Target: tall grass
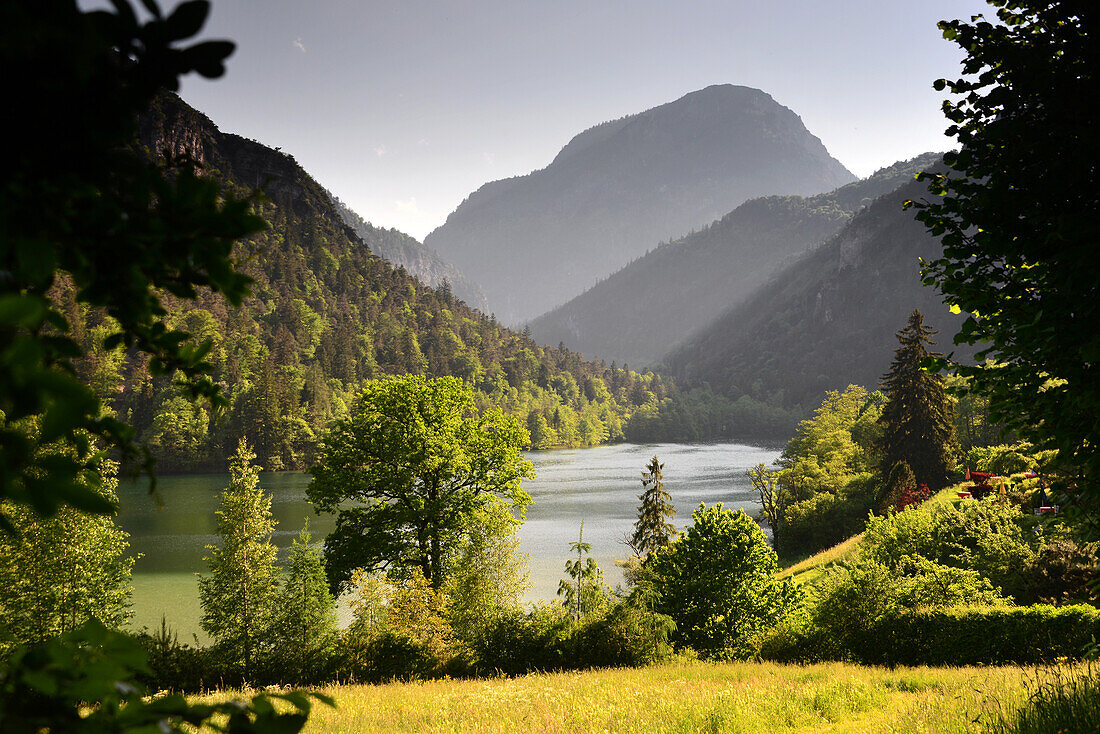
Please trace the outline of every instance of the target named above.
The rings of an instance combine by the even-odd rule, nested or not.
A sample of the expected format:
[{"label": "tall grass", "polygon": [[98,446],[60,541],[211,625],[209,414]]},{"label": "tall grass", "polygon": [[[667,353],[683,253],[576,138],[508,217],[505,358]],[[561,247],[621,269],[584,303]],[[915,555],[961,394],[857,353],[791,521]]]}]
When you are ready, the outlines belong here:
[{"label": "tall grass", "polygon": [[1030,694],[1023,705],[1010,714],[998,716],[987,728],[988,734],[1068,734],[1100,732],[1100,670],[1091,663],[1082,668],[1057,668],[1040,671],[1029,683]]},{"label": "tall grass", "polygon": [[1025,672],[1018,668],[873,668],[842,664],[802,666],[759,663],[712,664],[695,662],[630,669],[608,669],[577,673],[536,674],[515,678],[479,680],[443,680],[373,686],[336,686],[321,691],[336,698],[337,708],[316,707],[311,715],[306,732],[487,732],[503,734],[534,732],[549,734],[592,732],[627,734],[739,732],[982,732],[987,711],[997,707],[1011,710],[1025,701]]}]

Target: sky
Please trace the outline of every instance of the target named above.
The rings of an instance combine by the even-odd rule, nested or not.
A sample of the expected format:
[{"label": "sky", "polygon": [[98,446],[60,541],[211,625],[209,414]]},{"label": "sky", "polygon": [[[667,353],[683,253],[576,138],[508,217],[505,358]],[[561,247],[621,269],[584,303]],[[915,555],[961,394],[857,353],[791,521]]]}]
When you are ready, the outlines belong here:
[{"label": "sky", "polygon": [[180,94],[223,129],[289,152],[318,181],[370,222],[423,238],[481,184],[545,167],[573,136],[596,124],[654,107],[711,84],[728,83],[760,88],[794,111],[837,159],[859,176],[925,151],[950,149],[934,79],[958,75],[963,52],[942,38],[935,22],[990,10],[981,0],[773,0],[706,2],[691,0],[481,0],[216,0],[202,38],[228,38],[239,44],[222,79],[186,78]]}]

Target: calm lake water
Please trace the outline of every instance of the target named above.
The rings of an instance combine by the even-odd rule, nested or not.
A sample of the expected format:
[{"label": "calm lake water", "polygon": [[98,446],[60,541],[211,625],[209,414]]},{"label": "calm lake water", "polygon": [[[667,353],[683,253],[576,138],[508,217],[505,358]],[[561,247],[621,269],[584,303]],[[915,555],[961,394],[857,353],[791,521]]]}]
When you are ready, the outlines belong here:
[{"label": "calm lake water", "polygon": [[[756,515],[758,508],[746,471],[758,463],[772,463],[779,450],[736,444],[621,444],[587,449],[529,452],[537,477],[524,485],[533,500],[520,533],[522,551],[530,555],[531,579],[530,599],[554,599],[569,553],[569,543],[575,541],[583,519],[585,540],[592,545],[592,553],[612,587],[623,579],[614,561],[630,554],[622,540],[631,533],[641,491],[640,474],[652,455],[664,462],[664,482],[678,511],[675,521],[681,528],[690,522],[691,511],[701,503],[724,505]],[[205,571],[204,546],[217,542],[215,514],[228,474],[161,476],[157,487],[164,503],[159,510],[143,483],[120,485],[120,525],[131,534],[131,551],[142,554],[134,566],[134,627],[159,627],[162,616],[187,640],[200,633],[196,572]],[[273,512],[279,524],[273,540],[284,552],[307,520],[315,539],[322,539],[334,526],[333,516],[317,515],[303,497],[309,475],[289,472],[261,474],[261,486],[273,495]]]}]

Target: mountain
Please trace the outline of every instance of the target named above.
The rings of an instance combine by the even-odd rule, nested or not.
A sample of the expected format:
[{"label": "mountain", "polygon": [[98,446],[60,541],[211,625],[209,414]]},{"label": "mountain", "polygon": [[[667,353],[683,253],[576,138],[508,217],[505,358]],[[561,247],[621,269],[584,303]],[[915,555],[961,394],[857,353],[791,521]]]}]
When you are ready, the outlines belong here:
[{"label": "mountain", "polygon": [[424,242],[484,287],[491,309],[508,324],[523,323],[566,301],[662,241],[708,224],[750,198],[772,194],[810,195],[833,189],[855,179],[805,127],[798,116],[762,91],[740,86],[722,85],[709,87],[647,111],[593,127],[573,138],[547,167],[527,175],[488,183],[469,196]]},{"label": "mountain", "polygon": [[662,244],[562,306],[530,322],[533,337],[542,343],[560,343],[589,356],[640,367],[649,365],[748,296],[782,264],[837,233],[855,213],[875,199],[894,190],[939,159],[938,154],[927,154],[880,170],[869,177],[815,197],[773,196],[750,200],[702,230],[672,242]]},{"label": "mountain", "polygon": [[220,419],[182,396],[171,375],[156,375],[141,354],[121,348],[106,351],[102,341],[115,330],[105,313],[81,308],[67,279],[59,278],[52,296],[66,314],[87,357],[74,367],[115,413],[131,423],[158,458],[163,471],[219,471],[241,436],[249,439],[266,470],[305,468],[312,462],[320,435],[334,419],[346,414],[366,380],[402,373],[460,377],[474,388],[479,408],[495,406],[518,418],[531,430],[533,446],[584,446],[622,438],[627,420],[640,406],[675,401],[675,387],[661,376],[608,368],[567,349],[544,348],[456,298],[449,288],[432,288],[376,255],[344,220],[326,191],[290,156],[239,136],[223,133],[207,118],[174,95],[163,95],[140,121],[138,143],[150,156],[187,154],[227,191],[244,196],[263,189],[252,205],[269,228],[235,245],[234,257],[253,280],[250,294],[239,308],[231,308],[221,297],[201,288],[194,300],[163,294],[167,323],[209,343],[207,358],[229,404]]},{"label": "mountain", "polygon": [[806,413],[818,404],[826,390],[842,389],[851,383],[876,388],[898,345],[895,336],[916,307],[925,315],[925,323],[939,330],[940,350],[964,359],[972,356],[972,350],[957,349],[950,343],[964,317],[950,313],[936,289],[921,284],[919,258],[938,258],[942,247],[908,211],[902,211],[902,201],[928,197],[927,185],[913,180],[859,212],[837,235],[787,266],[742,304],[733,308],[665,359],[673,376],[692,384],[707,384],[718,393],[741,396]]},{"label": "mountain", "polygon": [[373,252],[397,267],[402,267],[423,283],[433,288],[441,288],[447,282],[455,295],[472,307],[487,313],[488,305],[482,288],[476,283],[465,277],[456,267],[440,258],[438,254],[409,235],[394,229],[379,228],[364,219],[328,191],[336,209],[344,220]]}]

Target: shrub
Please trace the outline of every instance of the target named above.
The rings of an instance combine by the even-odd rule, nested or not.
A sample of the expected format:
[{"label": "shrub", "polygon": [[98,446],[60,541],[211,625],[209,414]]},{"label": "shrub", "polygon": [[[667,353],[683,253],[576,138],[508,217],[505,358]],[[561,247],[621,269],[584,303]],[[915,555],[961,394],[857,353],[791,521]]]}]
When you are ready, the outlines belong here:
[{"label": "shrub", "polygon": [[817,625],[810,615],[791,617],[768,637],[761,649],[763,658],[783,662],[810,662],[834,659],[844,659],[870,664],[903,665],[1027,665],[1047,663],[1060,658],[1079,659],[1086,653],[1100,629],[1100,610],[1084,605],[1061,607],[1036,605],[1031,607],[989,606],[946,607],[890,611],[858,628],[858,633],[839,641],[825,626]]},{"label": "shrub", "polygon": [[1028,570],[1034,562],[1042,538],[1032,531],[1034,518],[1022,514],[1015,506],[997,502],[972,500],[961,502],[957,505],[917,506],[889,516],[871,518],[868,522],[860,548],[861,556],[895,568],[904,556],[920,556],[941,565],[976,571],[1005,593],[1014,597],[1025,593],[1028,583]]},{"label": "shrub", "polygon": [[657,610],[671,617],[677,627],[676,639],[706,657],[717,659],[743,658],[755,655],[764,632],[779,620],[793,601],[795,592],[789,580],[777,581],[778,562],[760,527],[742,511],[732,512],[719,505],[709,508],[702,505],[693,513],[693,524],[685,534],[649,559],[656,587],[661,595]]},{"label": "shrub", "polygon": [[869,630],[861,645],[860,660],[898,665],[957,665],[1002,664],[1025,665],[1047,663],[1059,658],[1080,659],[1100,629],[1100,610],[1084,605],[1061,607],[1036,605],[1027,607],[965,607],[916,610],[882,619]]},{"label": "shrub", "polygon": [[563,640],[568,638],[572,623],[570,616],[560,604],[537,606],[527,613],[516,611],[497,617],[488,624],[483,633],[471,642],[476,668],[479,672],[488,673],[496,672],[513,675],[535,670],[556,670],[566,667]]}]

